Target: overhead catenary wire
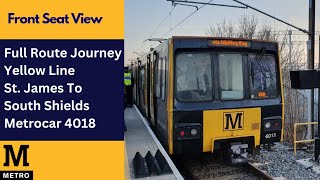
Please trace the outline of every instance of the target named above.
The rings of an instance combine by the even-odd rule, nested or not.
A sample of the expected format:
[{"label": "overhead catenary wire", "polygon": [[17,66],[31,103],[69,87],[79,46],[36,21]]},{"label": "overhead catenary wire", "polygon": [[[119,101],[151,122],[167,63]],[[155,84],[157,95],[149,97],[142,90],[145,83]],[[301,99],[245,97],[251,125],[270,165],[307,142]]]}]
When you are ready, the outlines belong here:
[{"label": "overhead catenary wire", "polygon": [[[169,13],[164,17],[164,18],[156,27],[152,32],[149,37],[145,39],[151,39],[151,38],[158,30],[168,17],[171,17],[171,15],[175,8],[175,6],[173,6]],[[134,54],[138,54],[137,50],[138,52],[143,46],[146,42],[146,40],[142,42],[140,46],[137,46],[139,47],[135,49],[132,53]]]},{"label": "overhead catenary wire", "polygon": [[197,9],[195,10],[191,13],[185,18],[183,20],[178,23],[172,28],[163,35],[159,38],[161,38],[165,37],[165,36],[176,28],[184,22],[193,15],[201,9],[213,1],[214,0],[210,0],[210,1],[205,4],[204,4]]},{"label": "overhead catenary wire", "polygon": [[[278,35],[284,35],[288,34],[288,30],[274,30],[276,31],[271,31],[274,33]],[[302,32],[297,30],[290,30],[292,31],[292,35],[307,36],[308,34]],[[316,35],[320,35],[320,31],[316,31],[315,33]]]},{"label": "overhead catenary wire", "polygon": [[[205,6],[211,4],[211,2],[214,0],[210,0],[210,1],[206,3],[204,2],[202,3],[203,5],[191,13],[186,17],[178,23],[172,27],[171,16],[173,11],[175,7],[174,2],[190,2],[188,1],[176,1],[174,0],[173,3],[173,7],[170,11],[165,17],[158,25],[155,29],[151,34],[149,37],[150,40],[154,34],[158,31],[161,26],[169,16],[170,18],[170,29],[160,37],[160,39],[163,38],[178,27],[179,26],[193,15],[199,10],[203,8]],[[295,28],[300,29],[298,30],[294,30],[292,31],[298,31],[292,34],[294,35],[306,35],[304,30],[296,27],[297,26],[292,26]],[[141,49],[146,42],[145,40],[138,49]],[[287,33],[282,33],[278,32],[277,34],[281,35],[285,35]],[[236,0],[235,2],[242,4],[242,2]],[[157,43],[155,43],[150,46],[151,47],[152,47]],[[246,4],[245,8],[248,8],[248,5]],[[251,5],[250,8],[252,8]],[[137,51],[136,49],[135,53]],[[167,0],[169,1],[171,0]],[[259,11],[260,13],[260,10]],[[281,21],[282,23],[282,20]]]},{"label": "overhead catenary wire", "polygon": [[238,6],[234,5],[222,4],[212,3],[208,3],[197,1],[181,0],[168,0],[166,1],[171,1],[173,3],[178,3],[176,2],[181,3],[196,4],[205,4],[215,6],[227,7],[236,8],[240,8],[245,9],[248,7],[244,6]]},{"label": "overhead catenary wire", "polygon": [[[175,29],[189,18],[201,9],[213,1],[214,0],[210,0],[210,1],[204,4],[197,9],[195,10],[186,17],[183,19],[173,27],[171,28],[170,29],[170,30],[163,34],[160,38],[162,38],[166,36],[168,34]],[[151,47],[155,45],[153,44],[152,44]]]},{"label": "overhead catenary wire", "polygon": [[249,8],[260,13],[272,18],[285,24],[299,30],[299,31],[303,32],[307,34],[310,34],[310,32],[304,29],[298,27],[294,25],[283,20],[269,14],[254,7],[242,2],[238,0],[233,0],[233,1],[245,6],[248,8]]},{"label": "overhead catenary wire", "polygon": [[174,6],[179,5],[185,6],[194,7],[197,9],[198,9],[198,6],[189,4],[179,3],[174,3],[173,2]]},{"label": "overhead catenary wire", "polygon": [[167,18],[171,16],[172,13],[176,6],[173,6],[173,8],[171,10],[159,24],[151,34],[149,37],[150,38],[154,35],[155,31],[156,33],[157,31]]}]

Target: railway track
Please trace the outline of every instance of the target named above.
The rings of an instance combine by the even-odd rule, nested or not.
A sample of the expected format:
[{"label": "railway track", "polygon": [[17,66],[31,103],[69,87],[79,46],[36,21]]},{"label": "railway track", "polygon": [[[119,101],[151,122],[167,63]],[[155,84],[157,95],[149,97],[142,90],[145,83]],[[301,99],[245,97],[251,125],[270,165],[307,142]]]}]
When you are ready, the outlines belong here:
[{"label": "railway track", "polygon": [[212,156],[207,155],[203,156],[190,158],[179,158],[174,160],[176,164],[180,171],[183,175],[186,180],[262,180],[260,179],[268,180],[272,180],[273,178],[250,163],[245,164],[241,165],[231,165],[225,161],[214,159]]}]

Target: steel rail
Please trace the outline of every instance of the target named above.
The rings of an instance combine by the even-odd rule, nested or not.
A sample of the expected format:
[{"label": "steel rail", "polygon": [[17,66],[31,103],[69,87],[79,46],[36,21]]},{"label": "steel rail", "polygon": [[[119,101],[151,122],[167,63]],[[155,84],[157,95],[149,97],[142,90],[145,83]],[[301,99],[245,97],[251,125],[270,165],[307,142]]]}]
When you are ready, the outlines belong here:
[{"label": "steel rail", "polygon": [[248,163],[248,166],[253,173],[254,174],[259,177],[263,178],[265,180],[273,180],[275,179],[268,174],[258,168],[251,163]]}]

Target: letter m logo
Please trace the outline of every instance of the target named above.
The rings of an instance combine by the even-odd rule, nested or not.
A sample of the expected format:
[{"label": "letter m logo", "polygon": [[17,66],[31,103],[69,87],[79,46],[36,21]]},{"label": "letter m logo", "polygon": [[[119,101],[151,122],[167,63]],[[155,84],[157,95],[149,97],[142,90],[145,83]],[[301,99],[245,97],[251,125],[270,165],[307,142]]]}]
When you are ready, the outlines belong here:
[{"label": "letter m logo", "polygon": [[11,158],[14,165],[15,166],[19,166],[21,158],[23,157],[23,166],[29,166],[29,164],[27,160],[27,151],[29,147],[29,145],[20,145],[19,152],[18,150],[17,156],[15,153],[12,145],[4,145],[5,152],[5,156],[6,162],[5,160],[4,166],[10,166],[10,158]]},{"label": "letter m logo", "polygon": [[233,112],[229,113],[224,113],[223,117],[224,121],[224,131],[228,131],[241,130],[243,129],[244,117],[244,112]]}]

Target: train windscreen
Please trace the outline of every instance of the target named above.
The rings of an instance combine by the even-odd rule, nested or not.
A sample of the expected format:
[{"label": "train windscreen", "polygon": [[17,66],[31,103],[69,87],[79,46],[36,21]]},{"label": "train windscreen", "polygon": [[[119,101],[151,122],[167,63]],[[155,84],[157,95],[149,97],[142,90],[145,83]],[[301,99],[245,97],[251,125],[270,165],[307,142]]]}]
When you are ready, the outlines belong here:
[{"label": "train windscreen", "polygon": [[222,100],[236,100],[243,99],[244,97],[243,75],[243,62],[242,55],[240,54],[230,54],[222,53],[224,54],[219,54],[219,76],[220,92],[220,96]]},{"label": "train windscreen", "polygon": [[212,80],[212,66],[211,57],[209,53],[179,53],[176,58],[176,97],[179,101],[186,102],[213,101],[213,95],[212,91],[213,87]]},{"label": "train windscreen", "polygon": [[274,56],[269,55],[261,56],[261,57],[257,55],[249,55],[249,60],[251,68],[250,76],[251,88],[251,98],[254,99],[259,99],[274,98],[278,97],[277,79],[276,68],[276,61],[274,57]]}]

